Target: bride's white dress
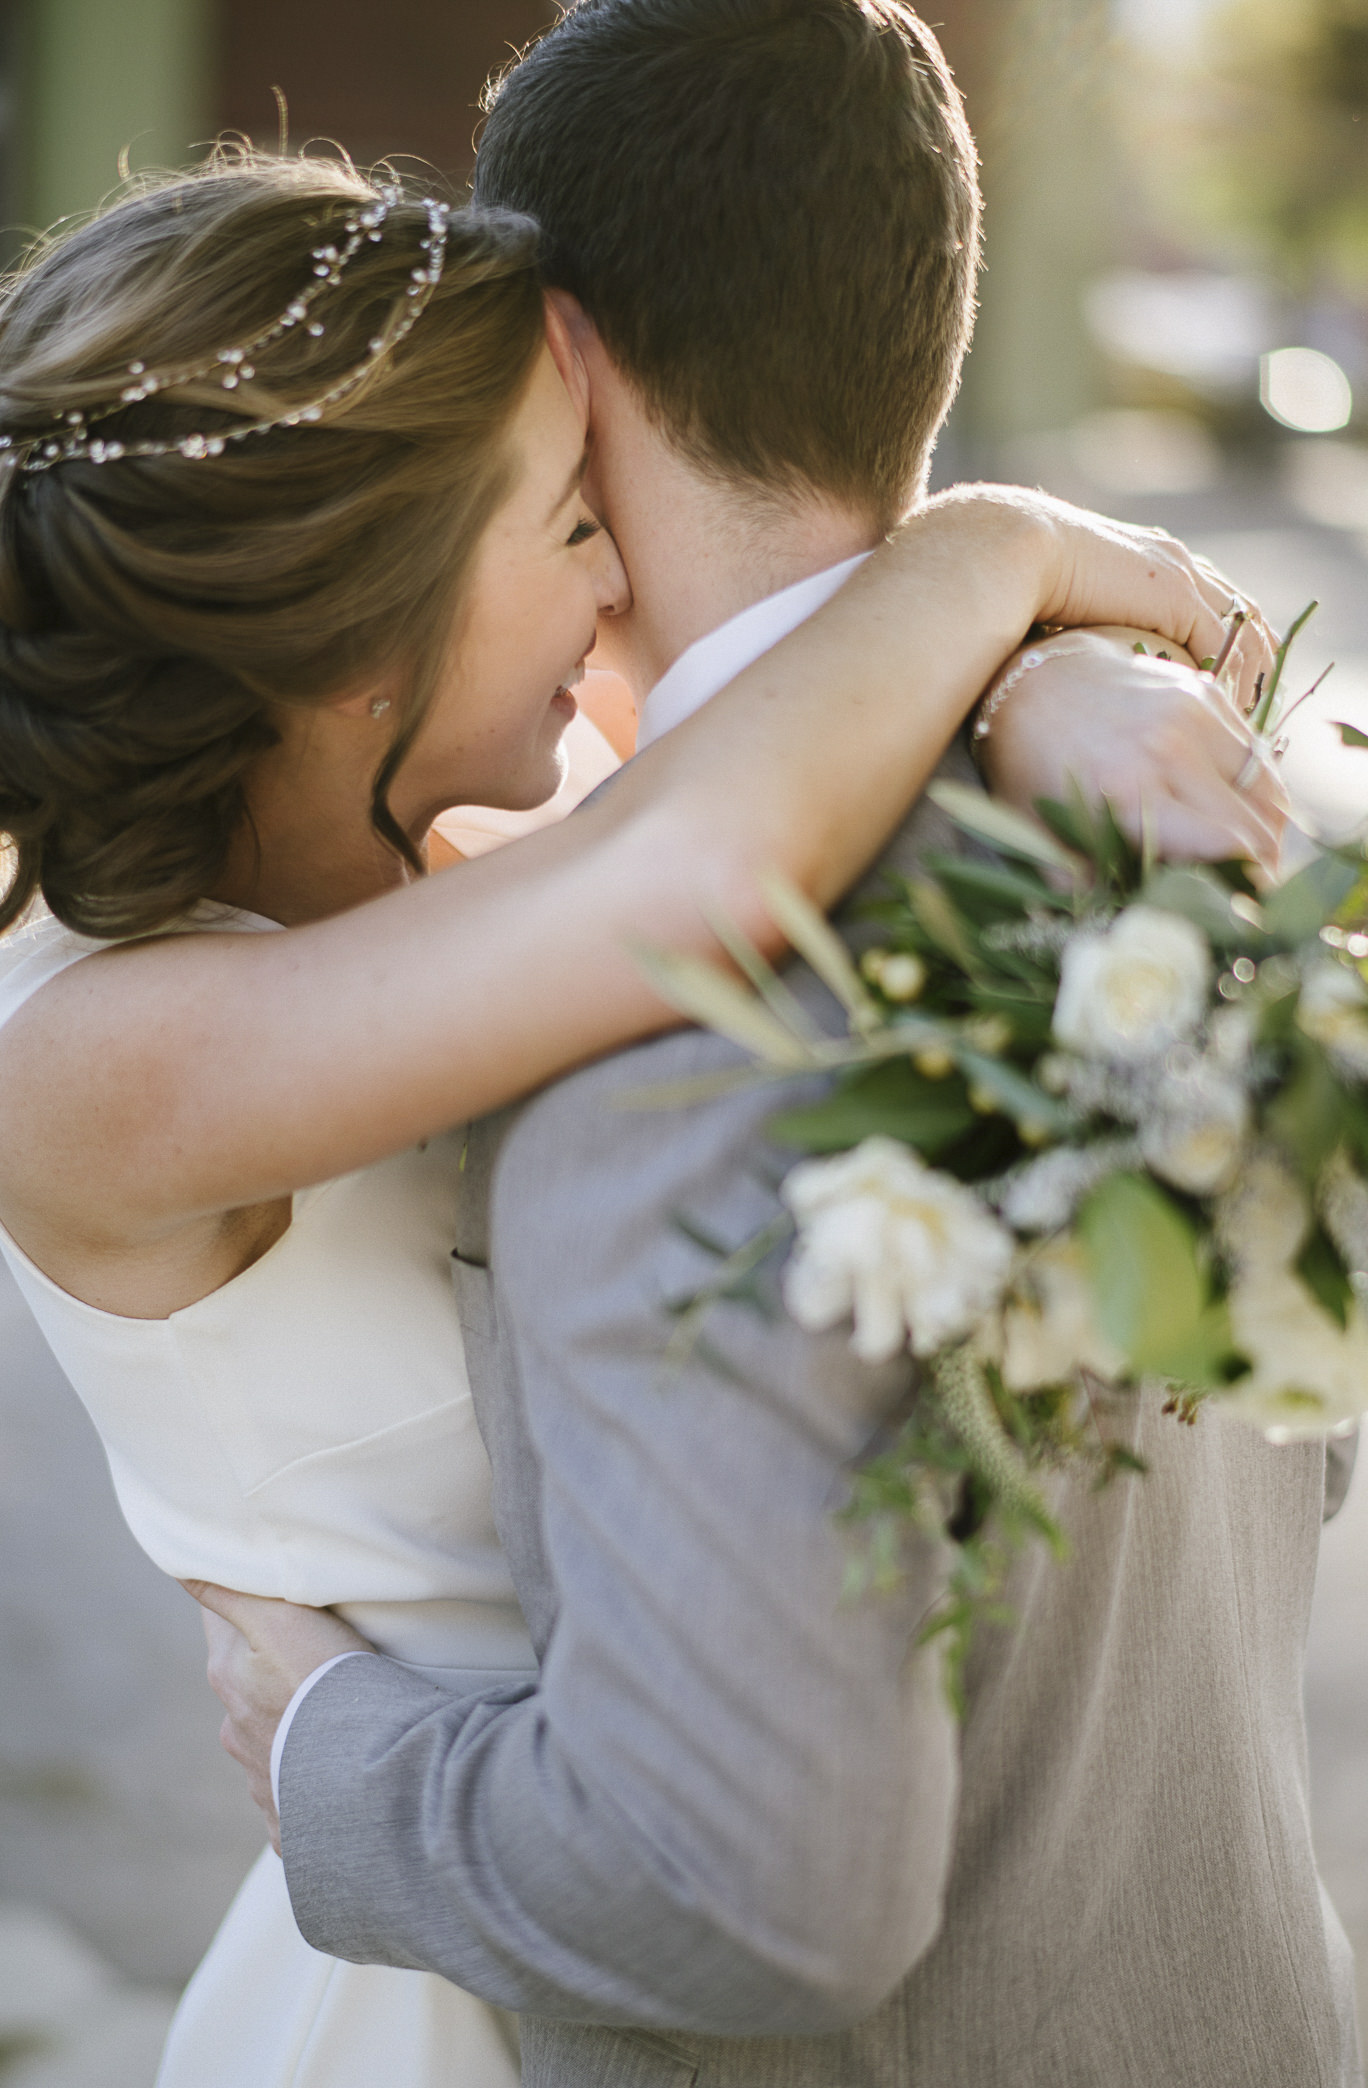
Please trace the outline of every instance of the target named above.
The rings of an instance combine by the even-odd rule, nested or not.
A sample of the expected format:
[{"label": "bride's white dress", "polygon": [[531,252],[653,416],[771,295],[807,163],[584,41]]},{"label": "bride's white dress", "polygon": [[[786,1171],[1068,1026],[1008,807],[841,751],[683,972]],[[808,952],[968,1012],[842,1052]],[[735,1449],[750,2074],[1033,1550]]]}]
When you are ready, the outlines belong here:
[{"label": "bride's white dress", "polygon": [[[136,1538],[166,1573],[338,1610],[382,1650],[453,1688],[536,1673],[534,1657],[492,1523],[489,1467],[473,1414],[449,1272],[463,1139],[456,1131],[383,1163],[295,1195],[291,1227],[260,1260],[208,1297],[159,1321],[100,1312],[60,1290],[0,1228],[0,1250],[103,1439],[119,1501]],[[334,1961],[310,1949],[296,1932],[279,1862],[268,1848],[249,1876],[185,1996],[170,2036],[157,2088],[515,2088],[518,2076],[511,2020],[432,1974]],[[0,1024],[60,970],[102,947],[43,917],[0,940]],[[185,924],[203,931],[267,932],[274,924],[206,903]]]}]

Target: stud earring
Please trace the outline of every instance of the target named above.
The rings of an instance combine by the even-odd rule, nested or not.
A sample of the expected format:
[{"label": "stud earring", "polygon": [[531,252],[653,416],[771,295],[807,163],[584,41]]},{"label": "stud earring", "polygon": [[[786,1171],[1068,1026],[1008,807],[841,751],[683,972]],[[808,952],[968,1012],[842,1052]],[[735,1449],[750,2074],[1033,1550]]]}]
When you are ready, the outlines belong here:
[{"label": "stud earring", "polygon": [[371,699],[369,706],[369,713],[372,718],[378,718],[391,708],[391,698],[378,696]]}]

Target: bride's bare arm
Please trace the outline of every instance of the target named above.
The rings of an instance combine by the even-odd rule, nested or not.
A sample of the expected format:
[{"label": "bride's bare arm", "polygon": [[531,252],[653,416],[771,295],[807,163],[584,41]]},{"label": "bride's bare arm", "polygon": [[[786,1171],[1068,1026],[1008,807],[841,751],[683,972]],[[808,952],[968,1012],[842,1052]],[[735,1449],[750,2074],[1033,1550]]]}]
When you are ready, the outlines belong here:
[{"label": "bride's bare arm", "polygon": [[[555,829],[324,922],[274,935],[182,937],[104,953],[66,969],[0,1030],[0,1217],[59,1282],[72,1255],[134,1251],[365,1164],[529,1090],[588,1056],[672,1023],[631,960],[633,939],[700,951],[712,947],[704,913],[722,908],[760,941],[775,942],[756,889],[758,868],[774,865],[826,903],[869,861],[927,779],[980,690],[1032,623],[1125,622],[1156,630],[1200,655],[1217,649],[1229,589],[1172,542],[1085,516],[1039,497],[988,487],[930,502],[812,620],[624,772],[601,800]],[[1266,637],[1252,628],[1243,641],[1246,680],[1268,663]]]}]

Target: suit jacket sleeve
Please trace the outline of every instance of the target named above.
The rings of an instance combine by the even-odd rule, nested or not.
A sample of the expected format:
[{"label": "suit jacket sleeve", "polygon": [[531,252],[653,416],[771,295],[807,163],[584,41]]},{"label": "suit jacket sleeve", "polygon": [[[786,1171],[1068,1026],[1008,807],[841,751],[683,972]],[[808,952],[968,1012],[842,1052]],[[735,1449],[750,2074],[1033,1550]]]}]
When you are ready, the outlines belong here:
[{"label": "suit jacket sleeve", "polygon": [[697,1291],[719,1268],[677,1218],[734,1248],[776,1216],[780,1158],[763,1133],[776,1091],[752,1087],[684,1110],[622,1107],[634,1089],[735,1063],[732,1047],[691,1032],[603,1062],[541,1096],[509,1135],[495,1180],[492,1282],[468,1266],[462,1298],[482,1423],[495,1468],[496,1513],[543,1663],[536,1691],[451,1699],[382,1659],[347,1661],[309,1695],[291,1733],[281,1773],[284,1855],[295,1911],[310,1943],[339,1957],[426,1967],[516,2011],[723,2034],[818,2031],[858,2020],[895,1985],[935,1935],[952,1836],[957,1746],[932,1650],[915,1651],[918,1627],[942,1583],[939,1547],[919,1547],[895,1592],[851,1595],[845,1583],[861,1538],[836,1519],[850,1465],[909,1382],[904,1361],[876,1371],[854,1362],[845,1329],[817,1339],[745,1300],[718,1304],[694,1347],[667,1361],[672,1299]]}]

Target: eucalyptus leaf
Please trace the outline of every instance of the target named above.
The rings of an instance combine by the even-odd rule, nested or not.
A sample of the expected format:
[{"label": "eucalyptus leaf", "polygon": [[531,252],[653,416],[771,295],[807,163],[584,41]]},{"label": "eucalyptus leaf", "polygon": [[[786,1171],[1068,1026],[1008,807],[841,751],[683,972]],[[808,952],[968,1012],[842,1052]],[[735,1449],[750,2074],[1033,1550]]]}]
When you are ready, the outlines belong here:
[{"label": "eucalyptus leaf", "polygon": [[1290,1079],[1276,1096],[1268,1109],[1268,1124],[1299,1171],[1309,1182],[1346,1133],[1345,1097],[1328,1064],[1322,1048],[1299,1036],[1292,1038],[1297,1063]]},{"label": "eucalyptus leaf", "polygon": [[962,1048],[956,1054],[961,1069],[974,1085],[986,1091],[1003,1111],[1017,1122],[1033,1124],[1055,1132],[1063,1132],[1073,1120],[1065,1104],[1050,1096],[1023,1072],[1005,1060]]},{"label": "eucalyptus leaf", "polygon": [[1007,853],[1062,872],[1073,879],[1080,869],[1075,859],[1032,819],[997,800],[967,787],[947,782],[931,783],[926,794],[963,829]]},{"label": "eucalyptus leaf", "polygon": [[906,1143],[928,1158],[936,1156],[966,1134],[976,1122],[961,1080],[953,1078],[934,1082],[919,1076],[905,1060],[863,1072],[814,1105],[783,1111],[769,1121],[767,1134],[778,1142],[812,1152],[848,1150],[870,1136],[885,1135]]},{"label": "eucalyptus leaf", "polygon": [[1091,861],[1094,845],[1091,822],[1086,807],[1080,803],[1043,798],[1035,800],[1035,810],[1040,818],[1054,835],[1071,850]]},{"label": "eucalyptus leaf", "polygon": [[917,922],[934,947],[938,949],[971,978],[980,978],[984,968],[970,938],[968,927],[949,897],[940,886],[928,880],[909,881],[907,889],[908,903]]},{"label": "eucalyptus leaf", "polygon": [[1161,865],[1148,880],[1140,895],[1143,903],[1183,917],[1199,927],[1218,950],[1257,948],[1265,940],[1249,922],[1239,919],[1232,909],[1230,890],[1215,873],[1202,868]]},{"label": "eucalyptus leaf", "polygon": [[1159,1375],[1193,1386],[1212,1386],[1224,1383],[1224,1366],[1233,1346],[1225,1304],[1211,1301],[1192,1226],[1170,1198],[1148,1178],[1128,1173],[1108,1177],[1086,1200],[1078,1217],[1078,1234],[1083,1247],[1099,1326],[1124,1355],[1136,1378]]},{"label": "eucalyptus leaf", "polygon": [[1023,910],[1037,907],[1067,912],[1070,900],[1045,882],[1033,871],[1019,870],[997,862],[987,862],[930,851],[924,859],[925,868],[963,904],[966,898],[977,898],[991,903],[994,911],[1019,918]]},{"label": "eucalyptus leaf", "polygon": [[1310,940],[1334,915],[1357,883],[1359,871],[1339,855],[1328,853],[1319,855],[1295,876],[1265,896],[1262,907],[1269,934],[1277,942],[1291,947]]},{"label": "eucalyptus leaf", "polygon": [[1296,1273],[1311,1294],[1341,1329],[1346,1328],[1353,1291],[1341,1258],[1323,1227],[1318,1223],[1313,1228],[1295,1264]]},{"label": "eucalyptus leaf", "polygon": [[1368,735],[1351,724],[1344,721],[1331,721],[1340,734],[1343,745],[1347,748],[1368,749]]},{"label": "eucalyptus leaf", "polygon": [[820,1040],[822,1033],[792,991],[759,950],[725,917],[709,912],[705,916],[711,929],[729,955],[778,1020],[795,1033],[815,1042]]},{"label": "eucalyptus leaf", "polygon": [[808,1038],[792,1030],[755,995],[710,964],[695,957],[637,946],[633,954],[640,970],[663,999],[692,1020],[729,1039],[771,1066],[805,1070],[815,1063]]},{"label": "eucalyptus leaf", "polygon": [[771,917],[794,949],[835,996],[860,1029],[877,1025],[880,1016],[862,981],[847,948],[825,917],[800,890],[773,871],[766,871],[759,881]]}]

